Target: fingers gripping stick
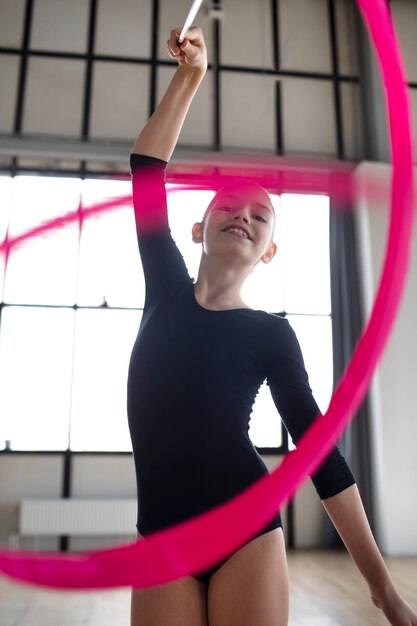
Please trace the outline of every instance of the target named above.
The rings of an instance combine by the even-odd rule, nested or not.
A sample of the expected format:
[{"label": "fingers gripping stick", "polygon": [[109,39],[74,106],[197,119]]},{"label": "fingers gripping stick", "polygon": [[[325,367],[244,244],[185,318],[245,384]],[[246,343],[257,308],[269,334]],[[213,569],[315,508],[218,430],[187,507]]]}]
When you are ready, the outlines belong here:
[{"label": "fingers gripping stick", "polygon": [[193,22],[203,1],[204,0],[194,0],[191,7],[181,32],[177,40],[177,44],[179,45],[183,43],[187,30],[189,29]]}]

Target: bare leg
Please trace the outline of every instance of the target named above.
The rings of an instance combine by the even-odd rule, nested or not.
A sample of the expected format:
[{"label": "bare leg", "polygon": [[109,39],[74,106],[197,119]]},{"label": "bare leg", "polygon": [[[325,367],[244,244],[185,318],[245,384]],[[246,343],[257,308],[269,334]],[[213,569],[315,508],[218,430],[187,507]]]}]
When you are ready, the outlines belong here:
[{"label": "bare leg", "polygon": [[288,574],[284,539],[282,529],[275,529],[255,539],[235,553],[211,578],[208,589],[208,610],[209,626],[278,626],[288,626],[289,594]]},{"label": "bare leg", "polygon": [[[131,605],[131,626],[207,626],[207,585],[191,577],[186,577],[168,584],[142,590],[132,590]],[[138,540],[142,539],[139,534]]]},{"label": "bare leg", "polygon": [[206,593],[206,585],[192,578],[188,577],[168,584],[144,590],[132,590],[131,615],[131,626],[207,626]]}]

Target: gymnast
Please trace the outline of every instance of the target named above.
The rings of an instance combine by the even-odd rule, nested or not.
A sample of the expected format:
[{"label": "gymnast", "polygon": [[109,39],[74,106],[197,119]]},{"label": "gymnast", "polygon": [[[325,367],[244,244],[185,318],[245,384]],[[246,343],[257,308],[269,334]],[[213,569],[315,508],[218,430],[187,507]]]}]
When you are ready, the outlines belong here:
[{"label": "gymnast", "polygon": [[[201,246],[202,254],[196,283],[190,278],[181,255],[170,234],[166,208],[165,171],[194,95],[207,72],[207,53],[201,28],[191,27],[182,43],[178,44],[179,30],[172,30],[167,44],[169,55],[179,63],[165,95],[134,144],[131,162],[136,227],[146,286],[146,298],[142,322],[132,351],[128,379],[128,416],[135,463],[138,492],[138,542],[151,533],[197,515],[234,497],[268,471],[248,436],[249,419],[259,387],[266,380],[279,413],[296,443],[320,411],[310,389],[298,341],[287,320],[247,306],[240,295],[242,286],[258,263],[271,263],[277,249],[273,239],[275,220],[274,210],[266,190],[249,182],[229,184],[218,190],[200,222],[193,224],[192,240]],[[213,569],[150,589],[132,591],[131,626],[283,626],[288,624],[289,589],[285,547],[279,510],[274,519],[249,542]],[[312,479],[325,508],[369,588],[372,600],[394,626],[417,626],[417,616],[397,592],[371,533],[353,475],[336,445]]]}]

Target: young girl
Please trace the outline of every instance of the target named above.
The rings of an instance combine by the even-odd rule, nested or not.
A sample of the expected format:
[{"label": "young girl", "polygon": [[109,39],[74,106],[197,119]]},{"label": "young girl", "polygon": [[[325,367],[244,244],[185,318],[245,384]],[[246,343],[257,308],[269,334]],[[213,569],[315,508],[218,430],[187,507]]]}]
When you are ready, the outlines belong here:
[{"label": "young girl", "polygon": [[[243,283],[258,263],[269,263],[277,252],[273,238],[275,215],[269,196],[263,189],[253,184],[229,185],[217,193],[200,223],[193,224],[192,239],[203,247],[197,282],[192,282],[168,228],[164,179],[166,166],[172,154],[189,107],[207,68],[206,48],[200,28],[191,28],[180,48],[177,44],[179,30],[172,30],[168,43],[169,52],[179,65],[163,99],[134,144],[131,160],[135,214],[139,246],[146,282],[146,297],[143,318],[131,359],[128,383],[128,411],[138,486],[138,530],[141,537],[194,516],[232,498],[268,471],[248,438],[248,425],[254,399],[262,382],[266,379],[277,407],[296,442],[319,412],[311,392],[298,342],[286,319],[249,308],[240,296]],[[285,626],[288,622],[288,583],[285,547],[279,512],[250,542],[214,568],[160,587],[132,592],[131,626]],[[358,567],[369,584],[373,601],[395,626],[417,626],[417,617],[396,591],[370,531],[353,476],[336,446],[313,479],[325,507]]]}]

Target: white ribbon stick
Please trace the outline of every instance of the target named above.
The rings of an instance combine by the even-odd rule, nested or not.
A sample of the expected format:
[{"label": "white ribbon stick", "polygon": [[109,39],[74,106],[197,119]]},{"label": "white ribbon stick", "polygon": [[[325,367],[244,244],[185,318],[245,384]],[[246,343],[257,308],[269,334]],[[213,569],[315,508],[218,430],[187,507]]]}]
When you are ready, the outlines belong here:
[{"label": "white ribbon stick", "polygon": [[203,1],[204,0],[194,0],[191,7],[178,40],[177,40],[179,44],[183,43],[186,33],[192,24],[194,19],[197,14],[200,7]]}]

